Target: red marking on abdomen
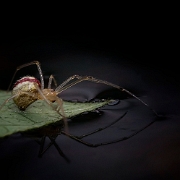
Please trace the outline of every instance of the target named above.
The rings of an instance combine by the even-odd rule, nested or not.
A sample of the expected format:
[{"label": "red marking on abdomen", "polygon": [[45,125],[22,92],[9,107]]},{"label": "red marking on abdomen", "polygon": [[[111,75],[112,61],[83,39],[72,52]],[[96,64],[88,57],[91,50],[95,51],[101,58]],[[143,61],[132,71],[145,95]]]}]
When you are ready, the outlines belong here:
[{"label": "red marking on abdomen", "polygon": [[13,88],[17,86],[19,84],[27,81],[28,82],[32,82],[37,83],[40,88],[41,86],[41,85],[40,81],[35,78],[32,79],[27,77],[25,78],[23,78],[19,80],[17,80],[13,87]]}]

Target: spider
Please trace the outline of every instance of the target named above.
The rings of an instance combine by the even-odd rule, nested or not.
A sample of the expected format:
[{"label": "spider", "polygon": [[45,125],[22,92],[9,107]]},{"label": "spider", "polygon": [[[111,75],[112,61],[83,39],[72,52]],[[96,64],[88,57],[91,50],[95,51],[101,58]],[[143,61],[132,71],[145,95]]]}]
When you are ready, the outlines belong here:
[{"label": "spider", "polygon": [[[53,110],[57,111],[58,114],[63,117],[66,127],[66,118],[65,114],[63,110],[63,101],[58,95],[62,92],[75,85],[83,81],[90,81],[96,83],[104,84],[115,88],[120,90],[121,91],[125,92],[139,101],[148,108],[158,117],[160,117],[159,116],[154,109],[153,109],[146,103],[128,90],[121,87],[112,83],[92,77],[93,76],[84,76],[74,75],[70,77],[61,84],[58,86],[55,79],[53,75],[52,74],[49,78],[48,87],[44,89],[44,80],[42,70],[39,62],[37,61],[32,61],[34,62],[27,63],[22,65],[18,67],[17,68],[13,76],[8,89],[9,90],[12,84],[14,78],[16,74],[19,70],[28,66],[35,65],[36,65],[40,76],[40,81],[34,77],[30,76],[26,76],[16,81],[13,87],[12,94],[12,96],[5,101],[0,107],[0,109],[9,101],[13,99],[14,102],[20,110],[25,110],[28,106],[34,102],[39,99],[43,100],[52,107]],[[102,145],[105,145],[113,143],[127,139],[131,137],[144,129],[154,122],[152,122],[145,127],[144,127],[138,131],[139,132],[134,133],[128,137],[125,137],[114,141],[96,144],[92,144],[84,141],[81,139],[83,138],[90,135],[105,129],[114,124],[125,116],[127,112],[125,112],[119,119],[104,127],[93,131],[93,132],[88,133],[81,136],[75,136],[70,134],[66,131],[61,130],[60,133],[65,135],[75,140],[88,146],[95,147]],[[56,109],[52,105],[53,102],[57,102],[58,105]],[[52,83],[53,81],[56,87],[57,88],[53,89],[52,88]],[[54,144],[55,143],[55,139],[51,140]]]}]

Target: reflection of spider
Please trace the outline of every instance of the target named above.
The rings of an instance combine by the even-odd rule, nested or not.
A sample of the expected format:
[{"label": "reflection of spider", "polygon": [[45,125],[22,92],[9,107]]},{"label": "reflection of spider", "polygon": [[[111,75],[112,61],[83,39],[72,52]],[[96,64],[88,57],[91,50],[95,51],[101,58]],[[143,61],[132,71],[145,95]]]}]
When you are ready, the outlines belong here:
[{"label": "reflection of spider", "polygon": [[[49,78],[48,87],[44,89],[44,81],[43,74],[41,69],[40,64],[37,60],[32,62],[28,63],[22,65],[17,68],[11,81],[9,89],[15,76],[17,72],[18,71],[23,68],[28,66],[35,65],[36,65],[39,72],[40,77],[40,81],[35,78],[36,77],[26,76],[18,80],[14,85],[12,92],[12,96],[5,101],[0,107],[0,110],[9,100],[13,99],[15,104],[17,105],[20,110],[25,110],[29,105],[35,101],[40,99],[45,100],[48,105],[50,106],[65,119],[65,115],[63,109],[63,100],[57,96],[59,95],[59,94],[69,88],[83,81],[91,81],[91,82],[104,84],[115,88],[125,92],[133,97],[139,101],[151,110],[152,110],[155,115],[158,116],[158,114],[143,101],[139,98],[129,91],[119,86],[103,80],[97,79],[91,76],[84,76],[74,75],[68,78],[68,79],[58,86],[57,85],[55,78],[51,75]],[[117,122],[117,120],[105,127],[96,130],[91,133],[78,137],[71,135],[64,131],[61,131],[61,133],[82,143],[89,146],[95,147],[101,145],[109,144],[114,142],[101,143],[97,145],[90,144],[80,140],[84,137],[94,133],[102,130],[108,127]],[[59,106],[55,109],[53,105],[51,104],[56,101],[58,105]],[[52,82],[53,81],[56,87],[55,90],[51,88]],[[126,114],[126,113],[122,115],[120,119]]]}]

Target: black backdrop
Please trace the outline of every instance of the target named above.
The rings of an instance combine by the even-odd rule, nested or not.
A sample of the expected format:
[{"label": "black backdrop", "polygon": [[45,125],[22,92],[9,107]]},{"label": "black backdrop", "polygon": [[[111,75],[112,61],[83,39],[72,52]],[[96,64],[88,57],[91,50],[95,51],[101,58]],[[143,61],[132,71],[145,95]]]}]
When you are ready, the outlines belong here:
[{"label": "black backdrop", "polygon": [[[92,179],[178,179],[179,175],[179,139],[180,135],[179,130],[179,72],[177,64],[176,48],[173,41],[177,36],[168,30],[166,24],[162,24],[158,21],[154,22],[138,22],[136,21],[125,24],[117,23],[103,23],[103,25],[94,25],[90,24],[85,26],[76,24],[66,27],[61,24],[58,28],[50,25],[42,27],[29,25],[26,29],[23,25],[10,23],[8,27],[2,26],[0,45],[0,76],[1,78],[0,89],[7,89],[14,71],[17,66],[30,61],[37,60],[41,62],[45,79],[52,73],[57,79],[59,84],[68,77],[74,74],[87,75],[91,75],[120,85],[132,91],[145,100],[159,113],[166,117],[164,120],[155,122],[154,124],[136,136],[126,141],[111,145],[100,147],[95,149],[84,146],[65,137],[58,137],[57,142],[71,161],[68,165],[52,146],[42,158],[37,157],[39,147],[34,140],[27,138],[17,134],[1,141],[0,147],[1,171],[1,176],[5,179],[77,179],[81,178]],[[98,87],[92,84],[84,87],[83,85],[73,89],[62,95],[66,99],[91,100],[107,89],[104,85],[100,90],[93,90]],[[127,128],[129,134],[134,127],[140,127],[145,122],[153,121],[154,117],[150,112],[144,113],[144,111],[133,109],[130,113],[126,120],[130,123]],[[119,110],[119,106],[111,111],[107,109],[103,111],[105,115],[104,120],[111,120],[119,116]],[[96,117],[92,125],[89,121],[81,127],[80,123],[72,129],[72,132],[83,131],[84,126],[90,126],[95,128],[102,123],[94,123]],[[35,68],[31,67],[19,73],[19,77],[29,74],[37,75]],[[112,135],[113,131],[109,131],[111,137],[116,138],[119,134],[115,131],[115,137]],[[103,141],[107,136],[101,135],[99,139]],[[114,96],[105,92],[104,96]],[[88,87],[93,89],[87,92]],[[113,95],[118,98],[120,94]],[[89,138],[92,141],[96,140]]]}]

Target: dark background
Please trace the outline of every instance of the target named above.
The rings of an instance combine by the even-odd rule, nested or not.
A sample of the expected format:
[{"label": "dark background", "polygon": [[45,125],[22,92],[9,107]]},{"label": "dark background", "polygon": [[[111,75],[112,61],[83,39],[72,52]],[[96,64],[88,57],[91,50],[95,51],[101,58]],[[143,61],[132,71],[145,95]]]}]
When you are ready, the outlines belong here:
[{"label": "dark background", "polygon": [[[128,14],[127,12],[122,15],[118,14],[109,16],[109,11],[105,17],[104,14],[93,19],[86,18],[80,22],[76,19],[71,22],[66,19],[66,23],[62,23],[62,18],[55,22],[50,21],[46,22],[47,18],[39,18],[34,22],[31,18],[21,21],[17,18],[10,17],[11,21],[5,20],[5,23],[1,23],[0,48],[0,75],[1,79],[0,88],[6,90],[16,67],[24,63],[36,60],[41,62],[45,80],[50,74],[54,74],[59,84],[68,77],[74,74],[87,75],[91,75],[121,85],[147,101],[158,113],[166,117],[163,121],[158,121],[150,127],[134,137],[124,142],[94,149],[84,146],[65,137],[58,137],[57,142],[63,150],[66,155],[71,159],[71,164],[67,164],[62,157],[59,156],[55,148],[51,148],[41,159],[37,158],[38,146],[34,140],[23,137],[19,134],[9,137],[1,142],[1,174],[4,179],[39,179],[49,179],[50,176],[54,179],[77,179],[81,178],[92,179],[96,178],[101,179],[178,179],[179,175],[180,156],[179,153],[179,139],[180,135],[179,126],[179,71],[177,51],[177,35],[176,20],[167,13],[162,12],[158,15],[154,14],[154,11],[149,11],[145,16],[142,12],[138,17],[133,13],[127,18]],[[80,86],[69,91],[62,96],[66,99],[91,100],[108,89],[103,87],[95,91],[96,85],[91,84],[86,86]],[[126,120],[130,123],[127,129],[129,134],[135,125],[140,127],[144,122],[148,122],[155,118],[151,113],[133,108]],[[103,111],[106,114],[100,119],[109,120],[119,117],[119,106],[112,111],[107,109]],[[19,73],[19,77],[29,74],[37,75],[35,68],[31,67]],[[79,127],[80,123],[75,128],[75,133],[83,129],[83,125]],[[102,124],[91,124],[91,122],[87,122],[87,126],[95,127]],[[140,107],[134,101],[132,107]],[[101,135],[100,140],[104,141],[105,137]],[[119,93],[115,94],[115,98],[119,98]],[[113,94],[104,93],[105,97]],[[88,140],[96,140],[92,138]]]},{"label": "dark background", "polygon": [[[53,22],[48,24],[43,23],[39,25],[37,20],[35,24],[30,21],[21,21],[15,20],[10,23],[7,22],[1,26],[0,45],[1,59],[9,57],[9,59],[5,59],[5,61],[9,61],[9,71],[13,71],[11,63],[13,61],[26,62],[30,61],[34,58],[39,58],[32,56],[30,50],[33,40],[42,44],[44,43],[51,42],[51,47],[56,44],[59,46],[63,46],[62,51],[75,51],[79,50],[81,51],[89,49],[91,51],[118,57],[116,62],[120,60],[118,58],[125,58],[127,64],[142,66],[142,68],[150,68],[162,73],[168,77],[172,78],[179,84],[179,79],[177,75],[179,69],[177,65],[178,61],[177,47],[178,41],[176,22],[174,18],[164,16],[162,18],[158,16],[153,17],[149,15],[143,18],[137,17],[126,19],[120,19],[109,16],[109,20],[106,21],[106,17],[91,22],[87,21],[83,22],[67,23],[59,24],[59,26]],[[48,45],[46,45],[46,49],[35,49],[39,56],[44,56],[51,55],[58,50],[53,48],[46,53],[43,51],[47,51]],[[23,45],[29,43],[28,49],[23,49],[23,53],[18,51]],[[1,67],[4,65],[1,62]]]}]

